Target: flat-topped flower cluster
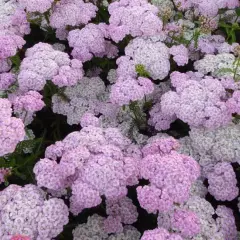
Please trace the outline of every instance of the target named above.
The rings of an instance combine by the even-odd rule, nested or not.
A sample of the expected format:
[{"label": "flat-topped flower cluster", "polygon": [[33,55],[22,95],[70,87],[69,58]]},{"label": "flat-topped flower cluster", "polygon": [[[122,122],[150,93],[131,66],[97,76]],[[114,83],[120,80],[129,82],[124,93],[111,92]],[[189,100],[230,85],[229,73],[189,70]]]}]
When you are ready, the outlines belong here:
[{"label": "flat-topped flower cluster", "polygon": [[239,216],[240,121],[240,2],[235,0],[0,0],[0,202],[0,240],[50,240],[55,239],[94,240],[237,240],[239,235]]}]

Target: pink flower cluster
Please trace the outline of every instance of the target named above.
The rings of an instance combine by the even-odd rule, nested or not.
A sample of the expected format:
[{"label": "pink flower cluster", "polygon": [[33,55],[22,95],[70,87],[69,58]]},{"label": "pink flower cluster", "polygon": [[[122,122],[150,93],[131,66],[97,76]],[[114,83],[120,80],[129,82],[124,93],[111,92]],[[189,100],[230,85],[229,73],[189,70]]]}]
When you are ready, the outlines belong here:
[{"label": "pink flower cluster", "polygon": [[169,233],[166,229],[162,228],[158,228],[153,230],[148,230],[144,232],[143,237],[142,235],[141,240],[157,240],[161,239],[166,240],[164,239],[173,240],[183,240],[183,238],[179,235],[173,233]]},{"label": "pink flower cluster", "polygon": [[149,36],[161,33],[162,29],[162,21],[157,17],[158,12],[158,8],[151,4],[146,0],[121,0],[113,2],[109,5],[108,10],[110,14],[109,25],[109,32],[111,37],[113,41],[118,42],[122,40],[126,35],[130,35],[134,37],[141,36]]},{"label": "pink flower cluster", "polygon": [[50,240],[62,232],[63,226],[67,224],[69,212],[67,207],[61,199],[53,198],[47,200],[44,192],[35,185],[28,184],[23,187],[13,184],[0,192],[0,229],[1,227],[0,236],[2,240],[9,239],[43,239]]},{"label": "pink flower cluster", "polygon": [[61,87],[75,85],[83,76],[82,63],[76,59],[70,60],[69,56],[65,53],[60,51],[54,50],[52,46],[46,43],[39,43],[28,49],[26,53],[26,57],[24,59],[21,63],[20,70],[18,77],[18,81],[19,87],[21,91],[35,90],[38,91],[43,89],[45,84],[47,80],[51,80],[57,85]]},{"label": "pink flower cluster", "polygon": [[118,51],[117,47],[112,44],[110,43],[112,42],[105,40],[110,37],[109,36],[108,27],[106,24],[101,23],[98,25],[90,23],[83,28],[81,30],[77,29],[70,31],[68,35],[68,39],[69,45],[73,48],[72,55],[73,57],[78,59],[83,62],[91,60],[93,56],[102,57],[105,55],[110,58],[111,58],[117,55]]},{"label": "pink flower cluster", "polygon": [[[116,200],[127,195],[127,185],[133,185],[138,183],[138,159],[134,158],[131,154],[124,153],[129,145],[130,141],[123,136],[118,129],[111,128],[103,129],[99,127],[89,126],[84,128],[79,132],[74,132],[68,135],[63,141],[51,146],[46,149],[45,158],[40,160],[34,167],[34,171],[38,185],[41,187],[45,187],[51,190],[61,190],[67,187],[72,187],[71,205],[70,209],[75,214],[79,213],[84,209],[96,206],[102,202],[101,196],[103,195],[110,200]],[[62,160],[57,164],[57,158]]]},{"label": "pink flower cluster", "polygon": [[84,24],[87,24],[90,20],[96,16],[97,7],[91,3],[86,3],[82,0],[62,0],[57,2],[57,3],[54,7],[50,17],[50,24],[53,28],[62,29],[66,27],[67,26],[76,26]]},{"label": "pink flower cluster", "polygon": [[9,99],[11,102],[13,106],[14,113],[21,119],[22,119],[25,125],[27,125],[31,123],[34,117],[35,113],[36,112],[41,110],[45,105],[45,104],[42,99],[43,97],[41,94],[35,91],[28,91],[28,92],[17,95],[11,94],[13,95],[9,95]]},{"label": "pink flower cluster", "polygon": [[208,176],[208,181],[209,185],[208,189],[209,193],[215,197],[215,199],[223,201],[230,201],[237,197],[239,194],[239,190],[237,186],[237,181],[235,173],[230,163],[222,162],[224,163],[219,163],[214,166],[214,168],[213,172],[209,173]]},{"label": "pink flower cluster", "polygon": [[146,209],[149,213],[164,212],[168,211],[172,208],[174,203],[184,203],[189,197],[190,190],[191,186],[200,175],[200,168],[196,161],[190,157],[178,153],[174,150],[179,146],[176,140],[172,138],[164,138],[162,139],[157,139],[142,148],[144,158],[140,161],[140,175],[145,179],[149,180],[150,184],[142,187],[137,187],[138,200],[139,200],[141,206]]},{"label": "pink flower cluster", "polygon": [[[189,73],[172,72],[171,77],[171,82],[176,91],[170,91],[164,94],[161,99],[160,107],[161,114],[159,114],[159,121],[162,121],[162,115],[167,117],[164,118],[170,119],[175,116],[183,121],[187,123],[192,127],[199,127],[203,126],[211,129],[226,125],[231,122],[232,116],[232,111],[226,103],[227,93],[224,87],[219,80],[209,76],[203,77]],[[153,121],[158,125],[158,120],[156,119]]]},{"label": "pink flower cluster", "polygon": [[9,168],[0,168],[0,184],[4,182],[5,181],[5,177],[6,177],[11,174],[11,169]]},{"label": "pink flower cluster", "polygon": [[24,139],[25,135],[24,125],[21,119],[15,118],[17,117],[12,117],[12,111],[11,104],[9,100],[0,98],[0,147],[1,145],[0,152],[0,156],[2,156],[6,154],[14,152],[15,149],[17,144]]}]

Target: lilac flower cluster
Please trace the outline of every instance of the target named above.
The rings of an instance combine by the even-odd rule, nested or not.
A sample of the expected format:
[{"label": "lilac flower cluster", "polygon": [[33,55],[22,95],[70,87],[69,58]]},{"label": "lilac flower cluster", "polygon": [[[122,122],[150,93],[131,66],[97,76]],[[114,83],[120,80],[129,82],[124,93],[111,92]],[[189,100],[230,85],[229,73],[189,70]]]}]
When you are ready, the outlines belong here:
[{"label": "lilac flower cluster", "polygon": [[19,87],[21,91],[35,90],[38,91],[43,89],[45,85],[47,80],[51,80],[60,87],[65,86],[71,86],[76,84],[83,76],[82,63],[76,59],[70,60],[69,56],[65,53],[60,51],[54,50],[52,46],[48,44],[44,43],[39,43],[28,49],[26,53],[26,57],[22,62],[20,68],[20,72],[18,76],[18,81]]},{"label": "lilac flower cluster", "polygon": [[157,228],[157,229],[145,231],[141,239],[142,240],[156,240],[161,239],[178,240],[182,240],[181,236],[178,235],[173,233],[169,233],[166,229],[162,228]]},{"label": "lilac flower cluster", "polygon": [[2,156],[6,154],[14,152],[15,149],[17,144],[24,139],[25,134],[24,125],[21,119],[14,117],[12,117],[12,113],[11,102],[6,99],[4,99],[0,98],[0,146],[1,144],[0,152],[0,156]]},{"label": "lilac flower cluster", "polygon": [[90,23],[89,24],[84,27],[84,28],[80,30],[78,29],[70,31],[68,35],[68,39],[69,45],[73,48],[72,55],[73,57],[78,59],[82,61],[83,62],[91,60],[93,56],[102,57],[105,55],[110,58],[111,58],[117,55],[118,49],[109,41],[105,40],[105,38],[109,38],[109,34],[108,32],[107,25],[102,23],[98,25]]},{"label": "lilac flower cluster", "polygon": [[50,17],[50,25],[54,28],[60,29],[64,29],[67,26],[77,26],[83,24],[87,24],[90,20],[96,16],[97,7],[91,3],[86,3],[82,0],[62,0],[57,2],[57,3],[54,7]]},{"label": "lilac flower cluster", "polygon": [[96,214],[92,216],[88,217],[87,223],[81,224],[73,230],[73,239],[76,240],[88,239],[111,240],[120,240],[118,239],[125,240],[139,240],[140,238],[140,233],[133,227],[129,226],[125,226],[122,233],[117,233],[110,235],[109,236],[104,227],[104,222],[106,219]]},{"label": "lilac flower cluster", "polygon": [[[169,211],[172,207],[174,203],[183,203],[188,199],[190,190],[192,183],[200,176],[200,169],[196,161],[188,156],[182,155],[173,150],[179,146],[176,140],[172,138],[166,139],[157,139],[145,146],[142,151],[144,157],[140,163],[140,173],[143,178],[149,180],[150,185],[141,187],[137,187],[138,200],[139,200],[141,206],[146,209],[149,213],[164,212]],[[169,184],[165,185],[166,180]]]},{"label": "lilac flower cluster", "polygon": [[[99,205],[102,201],[101,196],[103,195],[108,199],[113,201],[127,195],[127,185],[133,185],[138,183],[138,159],[130,154],[123,152],[126,151],[130,141],[121,134],[118,129],[111,128],[103,129],[99,127],[89,126],[83,128],[80,132],[74,132],[68,135],[62,142],[58,142],[46,149],[45,158],[40,160],[34,167],[34,171],[38,185],[41,187],[45,187],[51,190],[59,191],[71,186],[72,190],[71,205],[70,209],[75,214],[80,213],[83,209],[93,207]],[[61,158],[60,164],[56,162],[57,158]]]},{"label": "lilac flower cluster", "polygon": [[[227,93],[224,87],[219,80],[211,77],[206,77],[202,78],[200,74],[199,75],[188,73],[173,72],[171,75],[171,82],[176,91],[170,91],[164,94],[161,99],[161,109],[160,107],[161,114],[159,114],[159,121],[162,121],[161,113],[171,119],[175,116],[180,119],[187,123],[192,127],[196,127],[217,128],[226,125],[231,122],[232,116],[232,111],[223,99],[227,98]],[[156,124],[161,125],[155,120]]]},{"label": "lilac flower cluster", "polygon": [[223,162],[225,163],[219,163],[214,166],[213,172],[209,173],[208,176],[208,181],[209,185],[208,190],[210,194],[214,196],[217,200],[221,200],[223,201],[227,200],[230,201],[234,199],[238,196],[239,192],[239,190],[236,185],[237,181],[236,176],[232,167],[229,163]]},{"label": "lilac flower cluster", "polygon": [[122,0],[113,2],[109,5],[108,10],[110,14],[109,25],[109,32],[111,37],[113,41],[118,42],[122,40],[126,35],[130,35],[134,37],[141,36],[151,36],[162,32],[162,21],[157,17],[158,12],[158,8],[153,5],[149,4],[147,0]]},{"label": "lilac flower cluster", "polygon": [[35,113],[36,112],[41,110],[45,105],[43,101],[42,100],[42,95],[39,93],[35,91],[29,91],[25,93],[17,95],[11,94],[13,95],[9,95],[9,99],[11,102],[13,106],[14,113],[21,119],[22,119],[25,125],[27,125],[31,123],[34,117]]},{"label": "lilac flower cluster", "polygon": [[0,234],[2,240],[7,240],[16,235],[22,235],[30,238],[34,240],[40,239],[44,239],[49,240],[57,236],[63,230],[63,226],[68,223],[68,208],[61,199],[53,198],[47,200],[44,192],[40,189],[34,185],[29,184],[23,187],[16,185],[12,185],[0,192],[0,200],[1,204],[0,211],[0,225],[1,229]]}]

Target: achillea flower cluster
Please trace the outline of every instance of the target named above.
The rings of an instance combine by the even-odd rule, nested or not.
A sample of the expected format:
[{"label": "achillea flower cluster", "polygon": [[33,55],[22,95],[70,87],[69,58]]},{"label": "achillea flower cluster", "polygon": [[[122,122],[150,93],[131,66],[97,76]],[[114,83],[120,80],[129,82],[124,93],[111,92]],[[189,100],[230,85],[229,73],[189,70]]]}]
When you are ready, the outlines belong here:
[{"label": "achillea flower cluster", "polygon": [[9,240],[30,240],[30,238],[26,236],[20,235],[16,235],[10,238],[12,239]]},{"label": "achillea flower cluster", "polygon": [[[62,142],[58,142],[54,145],[47,148],[45,155],[45,159],[41,159],[34,167],[34,172],[36,176],[37,182],[40,187],[45,187],[51,190],[61,190],[67,187],[71,187],[73,191],[70,199],[71,203],[70,209],[74,214],[78,214],[84,209],[94,207],[101,203],[101,196],[104,195],[107,199],[115,201],[127,195],[127,185],[133,185],[138,183],[138,159],[130,154],[124,153],[130,142],[130,141],[121,134],[118,129],[110,128],[104,129],[92,126],[88,126],[83,128],[80,132],[74,132],[68,135]],[[58,158],[62,158],[58,164],[56,160]]]},{"label": "achillea flower cluster", "polygon": [[134,37],[141,36],[151,36],[156,35],[162,32],[162,27],[163,25],[161,19],[157,16],[158,12],[158,8],[151,4],[146,0],[119,0],[121,1],[116,1],[112,3],[108,6],[108,10],[110,14],[109,25],[109,32],[111,37],[113,41],[118,42],[122,40],[125,36],[130,35]]},{"label": "achillea flower cluster", "polygon": [[15,34],[11,32],[7,31],[1,31],[0,36],[0,59],[2,60],[15,55],[16,54],[18,49],[22,48],[25,43],[25,41],[22,37]]},{"label": "achillea flower cluster", "polygon": [[38,91],[43,89],[45,84],[47,80],[51,80],[57,85],[61,87],[64,86],[71,86],[76,84],[83,76],[82,63],[78,60],[74,59],[70,61],[68,54],[53,49],[52,46],[46,43],[39,43],[30,48],[26,52],[26,56],[22,62],[21,61],[20,72],[18,76],[18,81],[19,87],[21,91],[35,90]]},{"label": "achillea flower cluster", "polygon": [[1,61],[15,55],[17,52],[17,50],[22,48],[25,43],[23,36],[30,33],[30,25],[27,21],[26,14],[23,10],[21,5],[15,0],[9,1],[3,0],[1,1],[0,2],[0,32],[1,30],[0,39],[0,59]]},{"label": "achillea flower cluster", "polygon": [[208,0],[210,1],[204,0],[199,1],[191,0],[174,0],[175,4],[182,10],[187,10],[191,8],[196,8],[199,13],[204,16],[213,17],[217,16],[218,12],[219,9],[224,8],[234,8],[239,6],[239,2],[236,0],[227,1],[227,0],[220,1]]},{"label": "achillea flower cluster", "polygon": [[173,59],[177,64],[179,66],[183,66],[187,64],[188,62],[189,55],[188,50],[184,45],[180,45],[176,46],[172,46],[169,51],[172,56],[173,54]]},{"label": "achillea flower cluster", "polygon": [[12,110],[10,101],[9,100],[0,98],[0,147],[1,145],[0,152],[0,156],[2,156],[6,154],[14,152],[15,149],[17,144],[24,139],[25,134],[24,125],[21,119],[16,118],[12,116]]},{"label": "achillea flower cluster", "polygon": [[87,24],[90,20],[96,16],[97,7],[94,4],[90,3],[86,3],[82,0],[60,0],[62,1],[58,1],[54,7],[50,17],[50,25],[54,28],[60,29],[64,29],[67,26],[76,26],[84,24]]},{"label": "achillea flower cluster", "polygon": [[110,99],[112,103],[116,104],[121,106],[130,104],[131,101],[136,101],[141,100],[145,97],[144,96],[152,93],[154,89],[154,87],[151,81],[147,78],[140,77],[137,79],[135,79],[129,76],[128,78],[121,78],[123,77],[118,78],[117,83],[112,86],[110,95]]},{"label": "achillea flower cluster", "polygon": [[76,227],[73,231],[73,239],[75,240],[90,239],[109,240],[120,240],[118,239],[125,240],[139,240],[140,238],[140,233],[133,227],[129,226],[125,226],[122,231],[121,233],[117,233],[109,235],[108,234],[105,230],[104,225],[105,218],[100,216],[96,214],[93,215],[89,217],[88,218],[87,223],[81,224]]},{"label": "achillea flower cluster", "polygon": [[82,61],[83,62],[91,60],[93,56],[102,57],[105,55],[110,58],[115,56],[118,52],[118,50],[115,46],[110,43],[112,42],[105,40],[110,37],[109,36],[108,31],[108,26],[105,24],[101,23],[98,25],[90,23],[83,28],[84,29],[78,30],[80,29],[73,30],[69,32],[68,39],[69,45],[73,48],[72,55],[73,57],[78,59]]},{"label": "achillea flower cluster", "polygon": [[157,79],[161,80],[168,76],[168,74],[170,70],[170,66],[169,57],[170,59],[169,51],[168,47],[163,43],[161,37],[154,37],[150,38],[136,38],[130,42],[126,48],[125,47],[125,52],[126,56],[130,57],[133,63],[133,66],[140,64],[144,66],[146,71],[149,73],[152,79],[157,80]]},{"label": "achillea flower cluster", "polygon": [[22,119],[25,125],[29,124],[31,123],[36,112],[41,110],[45,105],[45,104],[42,99],[43,97],[41,94],[35,91],[29,91],[26,93],[17,95],[11,94],[13,95],[9,95],[9,100],[12,102],[13,106],[14,113],[20,118]]},{"label": "achillea flower cluster", "polygon": [[[166,213],[160,213],[158,217],[158,225],[161,229],[163,227],[168,230],[176,232],[184,238],[182,239],[216,239],[220,240],[231,239],[236,239],[236,235],[237,233],[232,210],[224,206],[219,205],[215,211],[212,206],[209,202],[202,198],[198,196],[192,196],[186,203],[176,206],[173,210]],[[215,213],[215,218],[212,217]]]},{"label": "achillea flower cluster", "polygon": [[171,81],[176,90],[174,91],[170,91],[164,94],[161,99],[161,112],[169,118],[175,116],[183,121],[187,123],[192,127],[201,127],[201,126],[212,129],[224,126],[231,122],[232,117],[232,113],[228,106],[224,100],[227,94],[224,87],[219,80],[208,76],[202,79],[197,76],[192,75],[178,72],[173,72],[171,75]]},{"label": "achillea flower cluster", "polygon": [[0,76],[0,90],[7,90],[15,81],[15,75],[12,73],[4,72],[6,73],[1,73]]},{"label": "achillea flower cluster", "polygon": [[51,8],[52,4],[55,1],[53,0],[42,0],[38,1],[30,0],[19,0],[20,5],[25,8],[29,12],[38,12],[43,13],[47,11],[47,10]]},{"label": "achillea flower cluster", "polygon": [[239,161],[239,156],[240,152],[239,141],[240,131],[239,124],[231,124],[226,127],[219,128],[214,130],[210,130],[202,128],[198,129],[192,128],[190,132],[190,142],[189,146],[192,153],[188,152],[198,160],[200,164],[203,168],[206,167],[206,170],[210,168],[211,165],[215,166],[219,162],[224,162],[233,163]]},{"label": "achillea flower cluster", "polygon": [[172,233],[169,233],[166,229],[162,228],[158,228],[153,230],[148,230],[144,232],[143,237],[142,235],[141,240],[156,240],[160,239],[167,240],[167,239],[172,240],[183,240],[183,239],[180,235]]},{"label": "achillea flower cluster", "polygon": [[[142,187],[137,187],[138,200],[139,200],[141,206],[146,209],[149,213],[164,212],[168,211],[172,208],[174,203],[183,203],[188,200],[191,186],[195,180],[200,176],[200,168],[196,161],[188,156],[182,155],[173,150],[178,147],[177,141],[172,138],[166,139],[157,139],[145,146],[142,151],[144,156],[140,163],[140,173],[142,178],[149,180],[150,184]],[[165,184],[166,181],[169,184]]]},{"label": "achillea flower cluster", "polygon": [[0,184],[4,182],[5,181],[5,177],[6,177],[11,174],[11,168],[0,168]]},{"label": "achillea flower cluster", "polygon": [[[2,191],[0,193],[0,225],[1,229],[0,234],[1,239],[18,239],[17,236],[21,237],[20,239],[29,239],[33,240],[42,239],[50,240],[62,232],[63,228],[68,222],[68,208],[61,199],[53,198],[46,200],[45,192],[33,185],[29,184],[22,187],[15,185],[11,185]],[[22,237],[26,236],[26,238]]]},{"label": "achillea flower cluster", "polygon": [[108,200],[106,202],[106,212],[108,216],[104,221],[104,227],[106,232],[109,233],[121,233],[123,230],[122,222],[124,224],[132,224],[137,221],[138,215],[137,209],[135,205],[133,204],[132,200],[126,197],[122,197],[124,198],[120,198],[118,201]]},{"label": "achillea flower cluster", "polygon": [[106,88],[103,81],[98,77],[89,78],[87,77],[83,77],[80,82],[76,85],[71,87],[67,87],[64,91],[62,96],[58,94],[53,95],[52,99],[53,107],[53,112],[67,116],[67,121],[69,125],[75,124],[79,124],[82,117],[85,113],[92,113],[97,115],[101,109],[100,105],[105,102],[104,100],[104,96],[106,93]]},{"label": "achillea flower cluster", "polygon": [[231,164],[224,162],[223,163],[219,163],[214,166],[213,172],[210,172],[207,177],[208,177],[208,181],[209,185],[208,190],[210,194],[214,196],[216,200],[226,201],[230,201],[237,197],[239,193],[239,190],[237,186],[237,181],[236,176],[232,167]]},{"label": "achillea flower cluster", "polygon": [[220,230],[223,234],[225,239],[232,240],[238,239],[237,238],[237,229],[233,212],[230,208],[228,208],[225,206],[219,205],[216,210],[216,213],[218,217],[216,221],[220,229]]},{"label": "achillea flower cluster", "polygon": [[0,222],[0,240],[50,240],[54,239],[93,240],[235,240],[239,238],[237,212],[240,208],[239,187],[240,139],[240,75],[239,12],[240,0],[16,0],[0,0]]}]

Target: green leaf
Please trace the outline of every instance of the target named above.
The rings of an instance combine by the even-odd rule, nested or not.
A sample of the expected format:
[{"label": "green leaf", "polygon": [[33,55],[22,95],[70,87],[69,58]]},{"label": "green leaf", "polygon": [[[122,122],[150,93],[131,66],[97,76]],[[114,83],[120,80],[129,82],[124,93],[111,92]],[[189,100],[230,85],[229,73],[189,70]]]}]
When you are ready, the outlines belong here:
[{"label": "green leaf", "polygon": [[239,7],[235,9],[237,16],[240,16],[240,7]]},{"label": "green leaf", "polygon": [[138,64],[136,66],[135,64],[135,69],[137,73],[140,77],[145,77],[149,78],[150,77],[150,73],[146,71],[144,65]]},{"label": "green leaf", "polygon": [[17,54],[14,56],[10,57],[10,59],[14,67],[15,71],[18,71],[21,63],[21,60],[18,54]]},{"label": "green leaf", "polygon": [[223,68],[219,70],[219,73],[234,73],[233,69],[229,68]]}]

